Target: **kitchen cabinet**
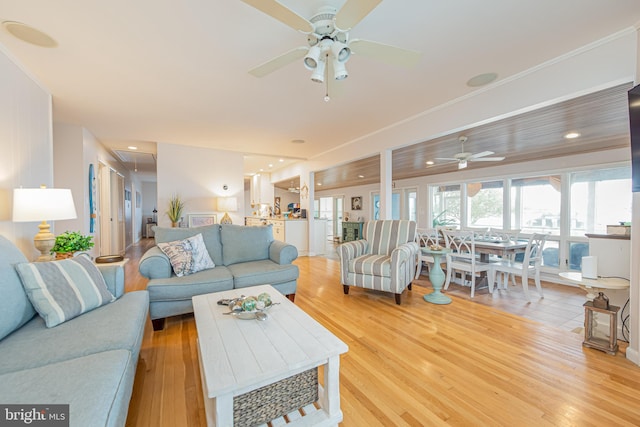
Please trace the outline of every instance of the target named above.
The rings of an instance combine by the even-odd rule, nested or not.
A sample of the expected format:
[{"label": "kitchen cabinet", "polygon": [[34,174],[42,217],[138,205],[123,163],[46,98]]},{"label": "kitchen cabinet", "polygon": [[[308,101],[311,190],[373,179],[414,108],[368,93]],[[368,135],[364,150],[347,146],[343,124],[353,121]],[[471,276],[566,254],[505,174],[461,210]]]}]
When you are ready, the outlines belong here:
[{"label": "kitchen cabinet", "polygon": [[272,225],[274,239],[293,245],[297,248],[299,255],[304,256],[308,255],[308,220],[294,219],[289,220],[281,219],[246,217],[245,222],[246,226]]}]

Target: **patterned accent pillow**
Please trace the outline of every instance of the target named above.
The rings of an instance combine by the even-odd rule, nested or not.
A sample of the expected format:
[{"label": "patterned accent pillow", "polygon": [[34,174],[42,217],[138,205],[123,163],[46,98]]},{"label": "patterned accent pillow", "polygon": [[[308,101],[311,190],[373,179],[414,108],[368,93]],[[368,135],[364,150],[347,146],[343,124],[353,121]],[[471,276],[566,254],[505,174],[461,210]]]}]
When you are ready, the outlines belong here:
[{"label": "patterned accent pillow", "polygon": [[192,274],[202,270],[214,268],[215,265],[208,252],[201,233],[183,240],[163,243],[158,243],[158,247],[168,256],[171,264],[176,275],[180,277]]},{"label": "patterned accent pillow", "polygon": [[29,299],[36,310],[45,321],[46,326],[50,328],[115,300],[114,296],[109,291],[103,276],[87,255],[81,255],[74,258],[57,261],[29,263],[20,263],[15,266]]}]

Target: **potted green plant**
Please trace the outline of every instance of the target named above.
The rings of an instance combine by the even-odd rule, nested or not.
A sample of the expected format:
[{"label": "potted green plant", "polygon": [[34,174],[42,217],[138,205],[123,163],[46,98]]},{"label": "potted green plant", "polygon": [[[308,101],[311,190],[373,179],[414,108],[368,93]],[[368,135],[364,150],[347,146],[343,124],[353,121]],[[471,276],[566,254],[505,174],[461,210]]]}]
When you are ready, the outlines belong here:
[{"label": "potted green plant", "polygon": [[182,215],[184,208],[184,203],[181,199],[179,195],[173,195],[169,201],[169,207],[166,213],[172,223],[172,227],[177,227],[179,221]]},{"label": "potted green plant", "polygon": [[62,259],[72,257],[78,252],[86,251],[90,249],[94,246],[94,242],[92,242],[93,236],[89,235],[85,236],[78,232],[73,232],[67,231],[57,236],[56,235],[55,243],[51,251],[51,253],[56,255],[56,259]]}]

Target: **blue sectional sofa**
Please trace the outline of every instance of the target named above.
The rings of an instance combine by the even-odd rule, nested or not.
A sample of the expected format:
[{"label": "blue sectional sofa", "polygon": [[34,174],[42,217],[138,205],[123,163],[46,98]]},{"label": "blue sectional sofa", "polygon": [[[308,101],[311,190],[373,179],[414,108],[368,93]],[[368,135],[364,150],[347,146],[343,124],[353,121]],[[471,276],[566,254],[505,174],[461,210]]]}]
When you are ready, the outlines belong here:
[{"label": "blue sectional sofa", "polygon": [[299,275],[298,267],[291,263],[299,256],[296,247],[273,239],[272,225],[262,226],[243,226],[228,224],[216,224],[207,226],[188,228],[174,228],[154,227],[156,244],[179,241],[201,234],[207,251],[216,267],[179,277],[175,273],[169,258],[157,245],[149,249],[142,257],[139,264],[139,272],[149,280],[147,287],[150,303],[150,314],[154,330],[162,330],[167,317],[193,312],[192,296],[232,289],[269,284],[292,300],[294,299]]},{"label": "blue sectional sofa", "polygon": [[122,266],[110,265],[98,266],[107,286],[115,300],[50,328],[46,326],[43,318],[37,314],[14,267],[28,261],[13,243],[0,235],[0,338],[0,403],[28,405],[69,404],[69,425],[78,427],[97,426],[125,426],[141,344],[148,313],[148,293],[144,291],[124,293],[124,273]]}]

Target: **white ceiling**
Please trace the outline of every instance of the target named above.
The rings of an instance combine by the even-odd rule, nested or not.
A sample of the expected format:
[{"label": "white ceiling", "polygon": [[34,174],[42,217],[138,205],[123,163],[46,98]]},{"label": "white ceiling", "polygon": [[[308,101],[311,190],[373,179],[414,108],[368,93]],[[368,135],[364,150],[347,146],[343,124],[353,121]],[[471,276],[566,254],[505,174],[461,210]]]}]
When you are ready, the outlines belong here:
[{"label": "white ceiling", "polygon": [[[260,163],[288,164],[299,159],[308,159],[474,90],[465,83],[476,74],[497,72],[500,80],[640,22],[639,0],[458,0],[454,1],[416,0],[384,0],[351,31],[351,37],[371,40],[422,52],[422,59],[416,67],[409,70],[353,55],[347,64],[350,77],[339,83],[330,102],[323,101],[325,87],[310,81],[310,74],[299,60],[261,79],[246,73],[249,69],[285,52],[306,43],[306,36],[238,0],[138,0],[134,1],[0,0],[0,21],[20,21],[41,30],[57,41],[58,47],[48,49],[30,45],[0,30],[0,43],[53,94],[54,121],[83,125],[109,148],[120,149],[133,145],[161,142],[199,146],[253,154],[256,166],[250,165],[245,172],[255,172]],[[280,2],[308,18],[322,5],[329,4],[339,9],[345,1],[284,0]]]}]

